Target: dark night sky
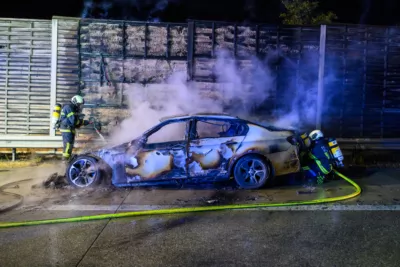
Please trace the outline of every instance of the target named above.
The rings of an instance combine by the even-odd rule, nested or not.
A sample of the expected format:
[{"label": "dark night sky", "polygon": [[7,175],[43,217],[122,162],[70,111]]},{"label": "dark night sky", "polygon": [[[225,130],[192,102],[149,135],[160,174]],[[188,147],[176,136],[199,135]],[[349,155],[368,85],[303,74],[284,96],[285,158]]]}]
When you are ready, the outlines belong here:
[{"label": "dark night sky", "polygon": [[[161,21],[178,22],[184,22],[188,19],[228,21],[245,22],[260,22],[276,24],[280,22],[279,15],[284,9],[279,0],[168,0],[169,5],[161,12],[154,13],[152,17],[158,17]],[[340,19],[336,22],[343,23],[358,23],[376,25],[391,25],[400,24],[400,1],[396,0],[320,0],[320,6],[322,11],[334,11]],[[81,17],[84,10],[84,0],[35,0],[10,0],[0,10],[0,17],[19,18],[38,18],[50,19],[54,15],[64,16]],[[167,0],[110,0],[113,4],[109,10],[108,18],[113,19],[147,20],[149,16],[149,12],[155,7],[157,3],[162,7],[162,3],[167,1]],[[92,0],[97,3],[105,2],[105,0]],[[99,10],[94,9],[96,15],[100,14]]]}]

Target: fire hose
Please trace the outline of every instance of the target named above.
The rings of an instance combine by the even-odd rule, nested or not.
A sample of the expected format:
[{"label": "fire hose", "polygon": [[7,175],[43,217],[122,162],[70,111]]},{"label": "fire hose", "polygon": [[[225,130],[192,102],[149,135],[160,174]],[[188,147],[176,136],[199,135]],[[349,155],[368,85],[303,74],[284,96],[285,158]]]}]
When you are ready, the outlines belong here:
[{"label": "fire hose", "polygon": [[336,170],[333,172],[353,186],[355,190],[353,193],[343,196],[311,200],[279,203],[268,203],[246,204],[236,204],[228,205],[210,206],[188,207],[164,209],[148,210],[124,212],[109,214],[103,214],[84,216],[64,218],[60,218],[43,220],[22,221],[12,222],[4,222],[0,223],[0,228],[6,228],[38,225],[73,222],[78,222],[98,220],[112,219],[128,217],[133,217],[151,215],[178,214],[181,213],[202,212],[211,211],[222,211],[226,210],[251,209],[271,207],[293,206],[318,204],[323,203],[328,203],[350,199],[360,195],[361,191],[361,187],[351,179],[340,173]]},{"label": "fire hose", "polygon": [[30,181],[33,179],[26,179],[24,180],[20,180],[16,182],[14,182],[1,186],[0,187],[0,194],[1,194],[14,197],[15,198],[19,200],[15,203],[14,204],[2,209],[0,209],[0,213],[2,213],[13,209],[17,207],[23,203],[24,196],[14,193],[8,192],[4,192],[4,190],[11,186],[16,185],[22,182]]}]

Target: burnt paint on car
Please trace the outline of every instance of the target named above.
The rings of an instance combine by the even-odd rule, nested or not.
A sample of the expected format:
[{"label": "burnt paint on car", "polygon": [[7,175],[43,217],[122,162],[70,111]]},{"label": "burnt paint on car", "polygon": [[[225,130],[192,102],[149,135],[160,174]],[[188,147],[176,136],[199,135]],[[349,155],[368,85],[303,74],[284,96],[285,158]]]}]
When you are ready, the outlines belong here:
[{"label": "burnt paint on car", "polygon": [[229,161],[236,153],[236,152],[244,138],[244,136],[237,137],[208,138],[200,140],[194,140],[190,142],[189,149],[189,162],[194,167],[189,169],[189,175],[192,176],[199,176],[197,175],[205,176],[212,172],[216,175],[227,175],[228,170],[229,166]]},{"label": "burnt paint on car", "polygon": [[[286,130],[282,131],[274,130],[276,131],[271,131],[259,125],[253,124],[249,124],[249,131],[234,159],[231,163],[231,168],[240,157],[250,154],[257,154],[262,155],[269,161],[277,176],[300,171],[300,164],[295,165],[290,163],[294,161],[299,161],[297,153],[298,153],[297,147],[292,145],[287,141],[287,137],[291,136],[294,133]],[[293,152],[295,156],[293,160]]]}]

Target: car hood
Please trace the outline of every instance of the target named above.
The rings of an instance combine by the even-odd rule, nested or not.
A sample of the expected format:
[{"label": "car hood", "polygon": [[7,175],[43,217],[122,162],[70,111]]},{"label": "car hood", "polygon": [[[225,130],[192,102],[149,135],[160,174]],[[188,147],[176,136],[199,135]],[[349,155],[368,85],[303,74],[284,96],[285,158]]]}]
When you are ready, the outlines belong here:
[{"label": "car hood", "polygon": [[143,147],[144,142],[144,138],[137,138],[130,142],[125,142],[125,143],[109,147],[105,147],[95,151],[93,151],[93,153],[102,158],[107,155],[111,155],[124,154],[129,150],[130,153],[133,153]]},{"label": "car hood", "polygon": [[99,149],[92,152],[93,153],[98,155],[101,156],[101,154],[107,153],[114,154],[125,153],[126,150],[129,144],[130,143],[122,143],[124,144],[114,145],[116,146],[104,147]]},{"label": "car hood", "polygon": [[278,132],[291,132],[289,133],[294,134],[298,131],[294,128],[288,128],[278,127],[265,122],[256,122],[258,123],[251,121],[247,121],[247,123],[253,124],[274,132],[274,131]]}]

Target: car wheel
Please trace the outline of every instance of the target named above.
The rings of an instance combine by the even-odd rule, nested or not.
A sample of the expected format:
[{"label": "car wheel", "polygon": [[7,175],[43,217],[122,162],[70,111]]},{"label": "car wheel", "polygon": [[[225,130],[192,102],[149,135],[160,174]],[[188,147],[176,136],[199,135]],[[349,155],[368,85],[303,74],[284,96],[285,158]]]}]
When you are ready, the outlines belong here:
[{"label": "car wheel", "polygon": [[89,156],[79,156],[73,159],[67,168],[66,172],[66,176],[68,181],[72,186],[80,188],[84,188],[93,186],[99,184],[101,176],[101,173],[97,163],[96,159]]},{"label": "car wheel", "polygon": [[239,159],[235,166],[234,171],[234,177],[236,182],[241,188],[246,189],[255,189],[263,187],[266,183],[269,178],[271,173],[270,166],[264,159],[259,156],[255,155],[249,155],[243,157]]}]

